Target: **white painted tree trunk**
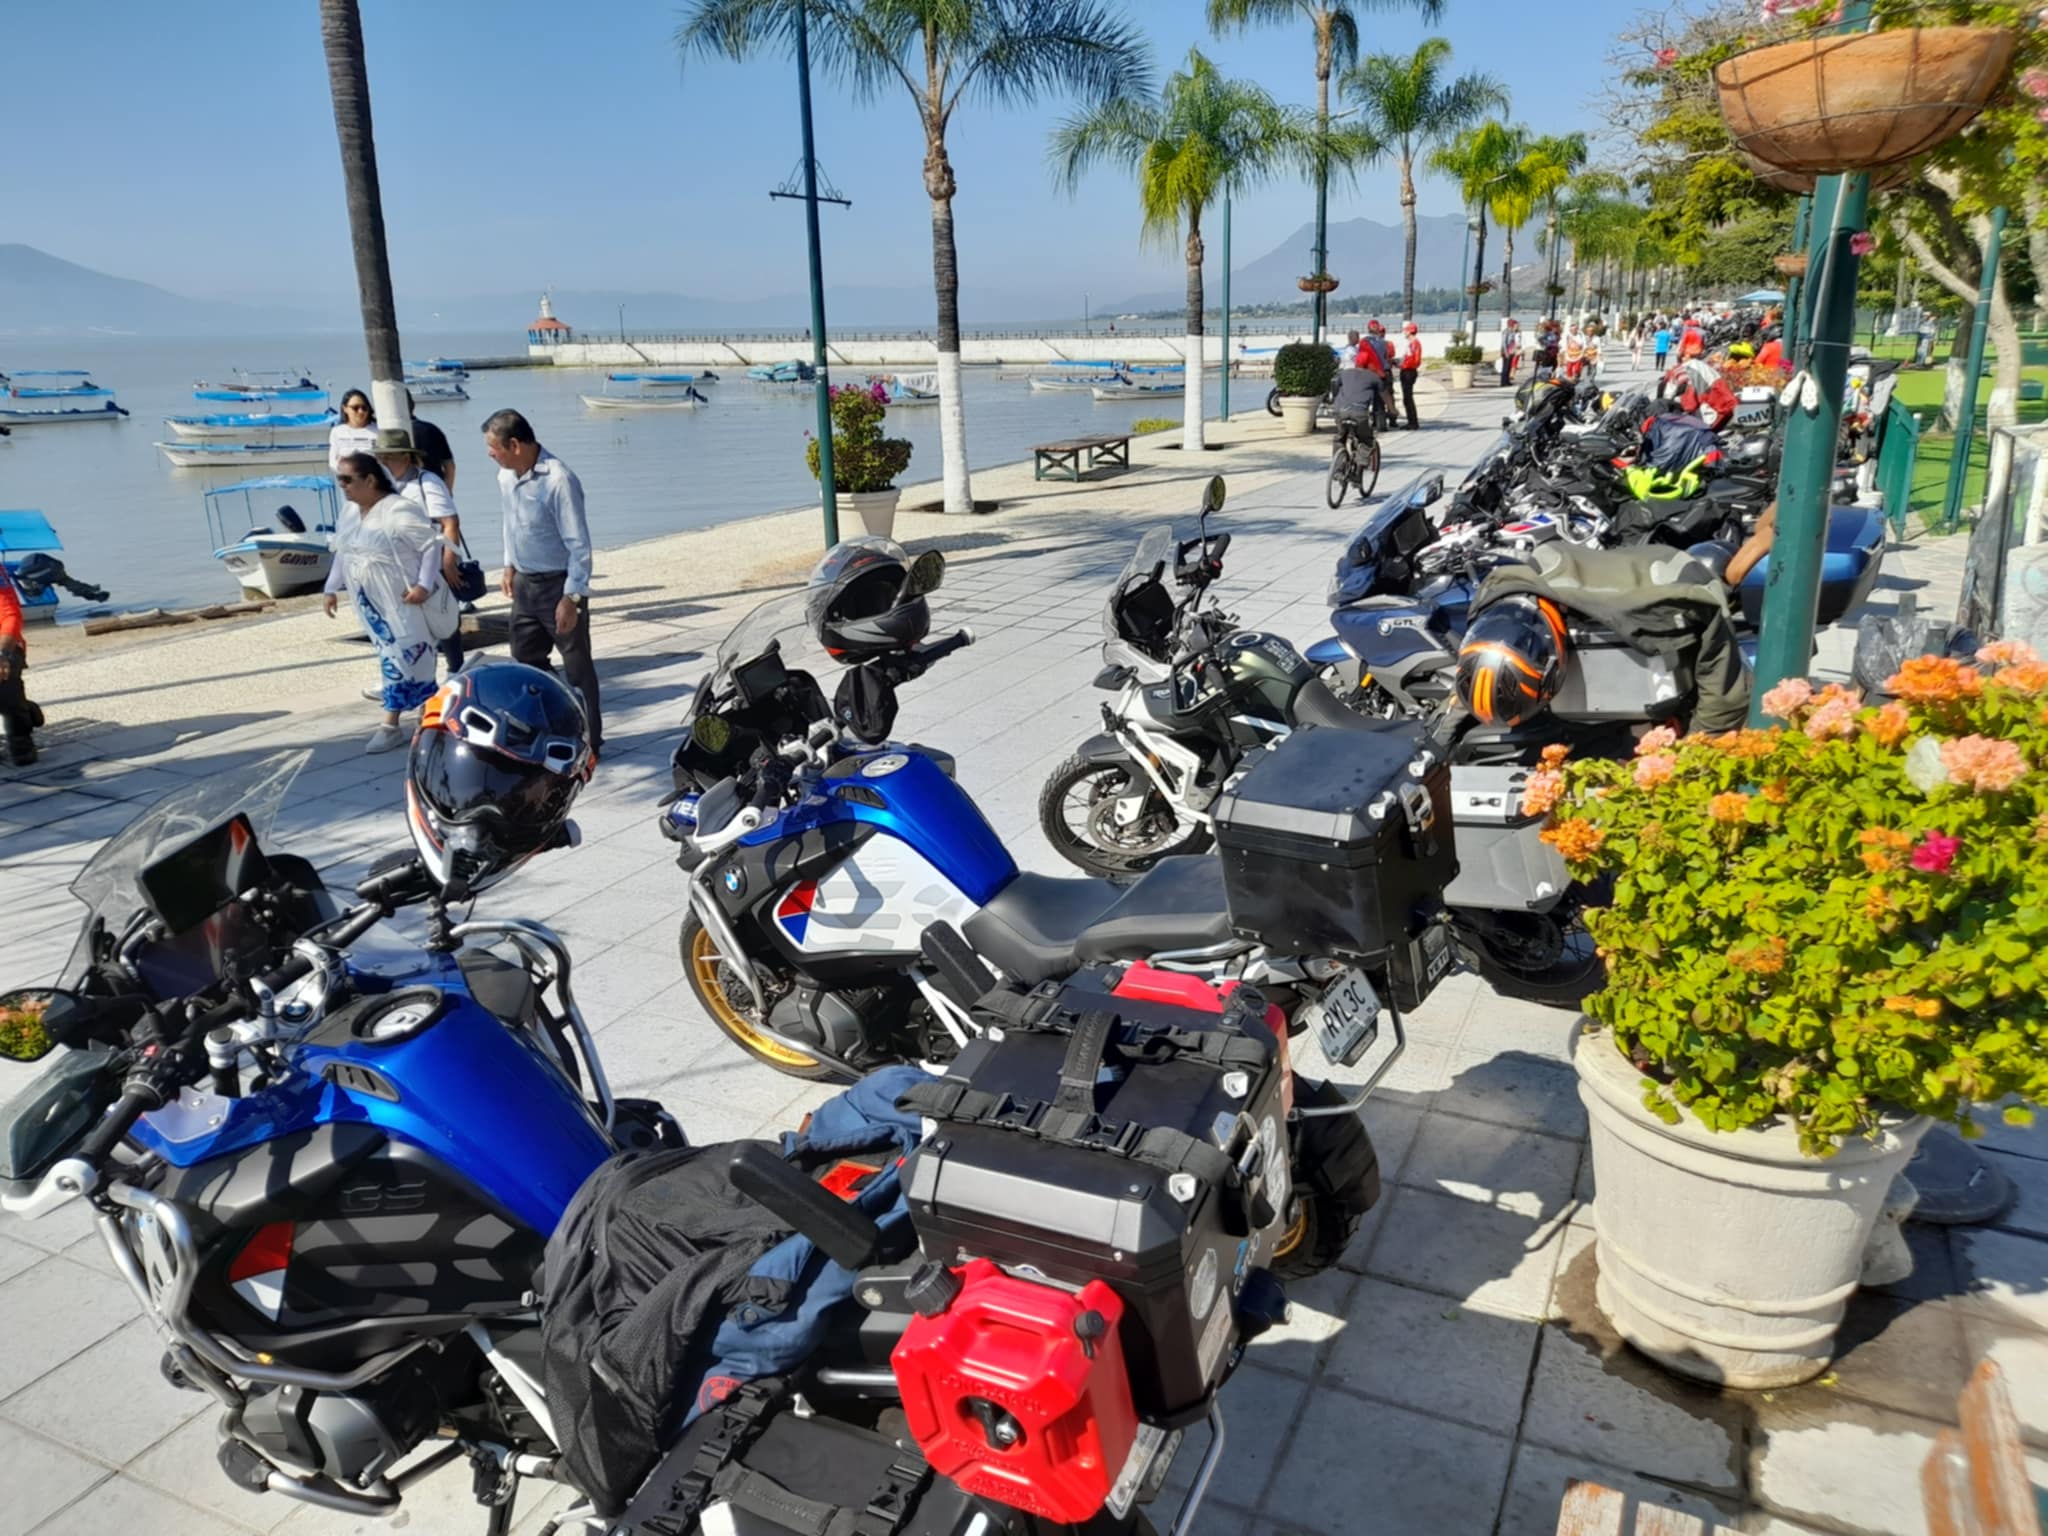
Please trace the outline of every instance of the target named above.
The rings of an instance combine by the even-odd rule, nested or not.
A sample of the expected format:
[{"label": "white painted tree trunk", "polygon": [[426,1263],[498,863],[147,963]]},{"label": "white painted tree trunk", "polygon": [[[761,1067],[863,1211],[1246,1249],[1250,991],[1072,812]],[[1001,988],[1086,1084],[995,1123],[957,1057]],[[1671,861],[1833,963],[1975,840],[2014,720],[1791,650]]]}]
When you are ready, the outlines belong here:
[{"label": "white painted tree trunk", "polygon": [[1204,337],[1199,334],[1189,334],[1186,341],[1183,451],[1196,452],[1205,449],[1203,400],[1204,388]]},{"label": "white painted tree trunk", "polygon": [[401,428],[411,431],[411,416],[407,404],[407,390],[402,381],[373,379],[369,390],[376,424],[381,428]]},{"label": "white painted tree trunk", "polygon": [[968,460],[962,392],[961,354],[956,350],[937,353],[937,366],[944,489],[944,511],[950,515],[972,515],[974,508]]}]

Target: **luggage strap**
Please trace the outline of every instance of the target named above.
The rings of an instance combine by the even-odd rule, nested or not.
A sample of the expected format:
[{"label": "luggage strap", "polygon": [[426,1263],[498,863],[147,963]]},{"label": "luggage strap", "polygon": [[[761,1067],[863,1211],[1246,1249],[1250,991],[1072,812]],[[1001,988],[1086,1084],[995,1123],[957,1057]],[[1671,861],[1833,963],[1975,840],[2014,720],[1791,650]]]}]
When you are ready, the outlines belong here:
[{"label": "luggage strap", "polygon": [[807,1536],[896,1536],[909,1516],[929,1474],[929,1466],[912,1450],[901,1450],[864,1508],[856,1509],[801,1497],[739,1460],[758,1437],[782,1396],[779,1382],[747,1384],[719,1405],[711,1430],[697,1450],[690,1470],[676,1482],[676,1500],[667,1512],[695,1521],[707,1505],[718,1499]]}]

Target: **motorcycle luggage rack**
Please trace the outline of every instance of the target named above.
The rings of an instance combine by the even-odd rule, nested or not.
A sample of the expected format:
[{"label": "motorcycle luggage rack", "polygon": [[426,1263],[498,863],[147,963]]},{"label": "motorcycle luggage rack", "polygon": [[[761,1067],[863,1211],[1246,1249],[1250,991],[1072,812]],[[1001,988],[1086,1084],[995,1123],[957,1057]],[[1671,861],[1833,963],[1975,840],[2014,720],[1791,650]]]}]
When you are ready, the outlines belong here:
[{"label": "motorcycle luggage rack", "polygon": [[572,959],[561,938],[543,924],[520,918],[464,922],[449,929],[452,940],[501,938],[509,942],[530,961],[547,960],[565,1015],[575,1035],[584,1070],[600,1107],[603,1127],[608,1136],[614,1132],[617,1114],[616,1102],[590,1032],[574,999],[571,983]]}]

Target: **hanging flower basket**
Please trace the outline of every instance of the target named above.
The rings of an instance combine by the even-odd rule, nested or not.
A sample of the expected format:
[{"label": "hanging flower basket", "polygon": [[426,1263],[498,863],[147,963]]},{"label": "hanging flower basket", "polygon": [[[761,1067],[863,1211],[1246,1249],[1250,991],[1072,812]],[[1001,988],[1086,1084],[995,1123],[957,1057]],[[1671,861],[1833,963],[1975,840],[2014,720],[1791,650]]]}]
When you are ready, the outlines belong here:
[{"label": "hanging flower basket", "polygon": [[1327,294],[1336,291],[1339,285],[1337,278],[1325,274],[1302,277],[1298,279],[1298,287],[1302,292]]},{"label": "hanging flower basket", "polygon": [[2007,28],[1931,27],[1799,38],[1738,53],[1714,70],[1721,112],[1739,149],[1776,170],[1811,176],[1839,174],[1888,166],[1930,150],[1955,135],[1981,112],[2005,79],[2018,39]]},{"label": "hanging flower basket", "polygon": [[1550,283],[1545,286],[1544,292],[1547,296],[1553,298],[1563,297],[1567,291],[1566,286],[1558,283]]},{"label": "hanging flower basket", "polygon": [[[1752,156],[1738,152],[1749,170],[1763,182],[1781,191],[1796,194],[1808,194],[1814,192],[1818,178],[1817,174],[1784,171],[1768,165]],[[1918,173],[1918,160],[1908,159],[1870,172],[1870,190],[1872,194],[1893,190],[1912,180]]]},{"label": "hanging flower basket", "polygon": [[1778,273],[1789,278],[1801,278],[1805,276],[1809,266],[1809,256],[1804,253],[1781,253],[1773,257],[1773,266]]},{"label": "hanging flower basket", "polygon": [[1494,290],[1496,284],[1489,280],[1476,284],[1467,285],[1464,290],[1467,295],[1475,297],[1482,296]]}]

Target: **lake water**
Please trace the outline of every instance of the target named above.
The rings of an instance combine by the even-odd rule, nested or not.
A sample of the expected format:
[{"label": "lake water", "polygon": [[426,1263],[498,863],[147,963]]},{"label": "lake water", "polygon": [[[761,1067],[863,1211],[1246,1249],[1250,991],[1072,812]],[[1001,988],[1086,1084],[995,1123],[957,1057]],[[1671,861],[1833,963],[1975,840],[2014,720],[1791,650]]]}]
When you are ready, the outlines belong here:
[{"label": "lake water", "polygon": [[[191,399],[194,380],[225,381],[233,370],[303,369],[334,392],[369,383],[360,338],[336,335],[221,340],[98,338],[63,343],[0,341],[0,369],[83,367],[131,413],[119,424],[18,428],[0,443],[0,508],[40,508],[60,532],[73,573],[110,589],[115,607],[174,605],[233,599],[235,585],[212,558],[202,492],[243,476],[234,469],[173,469],[152,444],[172,437],[164,416],[237,409]],[[420,414],[448,433],[458,462],[456,497],[475,556],[495,570],[499,555],[499,508],[494,468],[483,451],[479,425],[498,407],[518,408],[582,480],[594,541],[602,548],[802,505],[817,496],[804,460],[806,432],[816,428],[813,393],[750,383],[736,367],[706,389],[713,403],[697,411],[624,413],[588,409],[577,396],[602,391],[603,370],[542,367],[475,372],[468,402],[422,402]],[[965,382],[971,461],[989,466],[1026,457],[1033,443],[1126,427],[1139,416],[1181,416],[1180,395],[1101,403],[1084,394],[1033,392],[1023,378],[969,369]],[[936,407],[893,410],[887,429],[915,444],[910,480],[936,480],[941,470]],[[413,356],[506,356],[524,350],[517,337],[440,335],[416,338],[406,349]],[[1233,383],[1233,409],[1262,409],[1266,385],[1250,378]],[[322,473],[325,464],[279,467],[277,473]],[[1208,409],[1217,410],[1218,381],[1211,375]]]}]

